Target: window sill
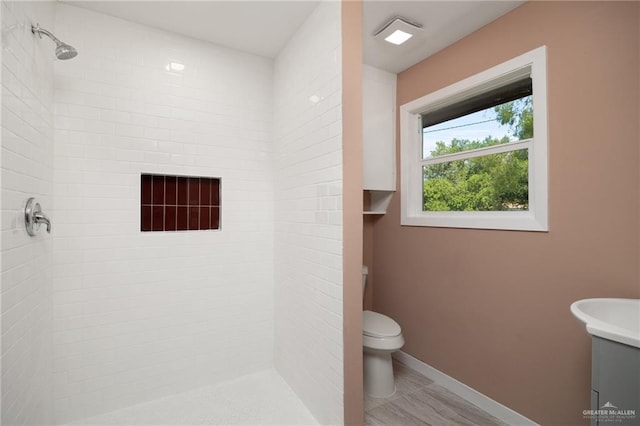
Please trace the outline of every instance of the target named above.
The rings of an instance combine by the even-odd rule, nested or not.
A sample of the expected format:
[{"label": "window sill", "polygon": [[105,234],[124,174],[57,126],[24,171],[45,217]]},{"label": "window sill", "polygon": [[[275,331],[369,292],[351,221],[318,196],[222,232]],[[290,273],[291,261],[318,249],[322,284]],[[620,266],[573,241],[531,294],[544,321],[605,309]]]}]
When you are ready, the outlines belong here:
[{"label": "window sill", "polygon": [[548,232],[548,224],[535,218],[534,214],[530,212],[429,212],[410,216],[403,216],[401,219],[401,226],[445,227],[450,228],[485,229],[500,230],[508,230]]}]

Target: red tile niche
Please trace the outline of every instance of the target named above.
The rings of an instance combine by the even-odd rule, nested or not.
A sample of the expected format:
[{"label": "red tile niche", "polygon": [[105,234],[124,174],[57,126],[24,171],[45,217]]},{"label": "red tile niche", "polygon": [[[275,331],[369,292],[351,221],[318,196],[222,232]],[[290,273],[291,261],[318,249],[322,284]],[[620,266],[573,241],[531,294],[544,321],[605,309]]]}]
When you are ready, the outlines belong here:
[{"label": "red tile niche", "polygon": [[220,178],[181,176],[149,174],[141,174],[141,231],[145,232],[158,231],[184,231],[220,229]]}]

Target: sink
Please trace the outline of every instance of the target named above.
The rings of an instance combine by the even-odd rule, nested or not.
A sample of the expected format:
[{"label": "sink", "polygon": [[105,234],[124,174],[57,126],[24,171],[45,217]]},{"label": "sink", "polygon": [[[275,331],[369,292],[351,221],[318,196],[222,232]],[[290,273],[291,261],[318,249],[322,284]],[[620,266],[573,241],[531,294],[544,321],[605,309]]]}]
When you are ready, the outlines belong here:
[{"label": "sink", "polygon": [[602,298],[596,298],[592,299],[585,299],[572,303],[570,308],[573,315],[586,324],[587,331],[592,335],[639,348],[640,348],[640,299]]}]

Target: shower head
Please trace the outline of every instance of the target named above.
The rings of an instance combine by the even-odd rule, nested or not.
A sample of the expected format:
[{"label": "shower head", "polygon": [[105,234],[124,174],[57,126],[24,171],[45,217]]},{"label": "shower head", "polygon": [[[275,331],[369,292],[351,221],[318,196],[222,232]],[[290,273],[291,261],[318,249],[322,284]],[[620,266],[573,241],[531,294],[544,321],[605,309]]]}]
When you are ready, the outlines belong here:
[{"label": "shower head", "polygon": [[32,25],[31,29],[33,34],[37,34],[41,39],[43,34],[47,36],[51,39],[56,43],[56,48],[55,53],[57,58],[61,60],[71,59],[77,55],[77,52],[75,48],[61,41],[48,31],[39,27],[39,23],[35,25]]},{"label": "shower head", "polygon": [[63,60],[70,59],[74,57],[78,54],[75,48],[65,43],[59,43],[56,48],[55,53],[57,58],[61,60]]}]

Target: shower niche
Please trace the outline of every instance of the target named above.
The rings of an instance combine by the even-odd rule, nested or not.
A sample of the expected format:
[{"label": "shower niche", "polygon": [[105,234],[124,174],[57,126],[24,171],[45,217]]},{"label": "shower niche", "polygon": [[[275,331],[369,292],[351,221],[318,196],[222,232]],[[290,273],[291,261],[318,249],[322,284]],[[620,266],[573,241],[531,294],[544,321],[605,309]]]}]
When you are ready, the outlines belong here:
[{"label": "shower niche", "polygon": [[140,228],[141,232],[153,232],[211,230],[219,230],[221,223],[221,207],[220,192],[221,178],[149,174],[141,174],[141,207]]}]

